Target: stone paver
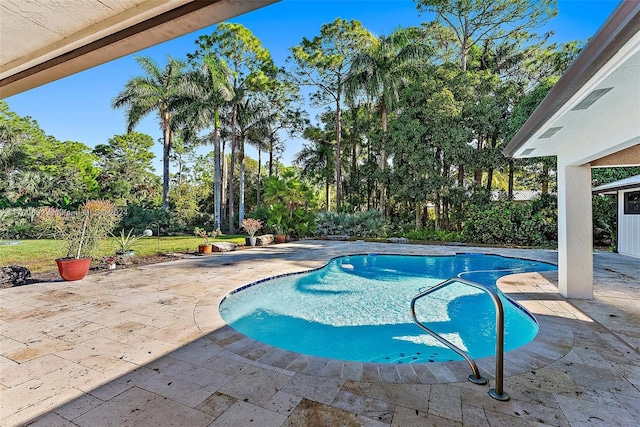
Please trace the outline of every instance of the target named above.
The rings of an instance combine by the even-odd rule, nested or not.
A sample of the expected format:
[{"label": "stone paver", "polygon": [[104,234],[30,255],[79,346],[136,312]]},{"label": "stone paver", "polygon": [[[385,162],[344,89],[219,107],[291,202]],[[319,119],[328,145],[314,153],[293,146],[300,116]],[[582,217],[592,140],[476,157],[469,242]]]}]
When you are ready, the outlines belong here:
[{"label": "stone paver", "polygon": [[[594,254],[595,291],[593,300],[566,300],[557,293],[556,273],[524,273],[501,278],[499,287],[535,315],[541,327],[534,341],[505,355],[505,388],[512,400],[499,402],[488,396],[489,385],[479,386],[466,381],[469,371],[463,362],[393,365],[339,361],[285,351],[250,339],[226,325],[217,311],[222,298],[233,289],[266,277],[319,267],[335,256],[358,253],[447,254],[458,252],[479,252],[556,262],[556,251],[317,241],[304,241],[207,256],[89,276],[80,282],[53,282],[0,290],[0,426],[32,425],[37,426],[338,426],[576,426],[591,425],[640,427],[640,285],[638,278],[640,260],[609,253]],[[494,358],[478,360],[481,373],[493,381]]]}]

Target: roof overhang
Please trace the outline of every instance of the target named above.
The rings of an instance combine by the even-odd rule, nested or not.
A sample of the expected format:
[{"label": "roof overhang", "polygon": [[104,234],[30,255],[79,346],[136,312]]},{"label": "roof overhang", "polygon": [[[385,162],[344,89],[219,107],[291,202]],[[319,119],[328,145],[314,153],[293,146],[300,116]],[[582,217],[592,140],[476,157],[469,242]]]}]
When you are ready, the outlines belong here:
[{"label": "roof overhang", "polygon": [[624,179],[613,182],[599,186],[592,189],[593,194],[615,194],[619,191],[634,189],[640,190],[640,174],[635,176],[629,177]]},{"label": "roof overhang", "polygon": [[623,1],[591,40],[503,151],[506,156],[518,158],[563,155],[568,165],[581,165],[591,163],[598,166],[621,166],[640,165],[640,82],[640,1]]},{"label": "roof overhang", "polygon": [[7,0],[0,3],[0,98],[4,98],[172,39],[276,2],[281,0],[102,0],[98,2],[73,1]]}]

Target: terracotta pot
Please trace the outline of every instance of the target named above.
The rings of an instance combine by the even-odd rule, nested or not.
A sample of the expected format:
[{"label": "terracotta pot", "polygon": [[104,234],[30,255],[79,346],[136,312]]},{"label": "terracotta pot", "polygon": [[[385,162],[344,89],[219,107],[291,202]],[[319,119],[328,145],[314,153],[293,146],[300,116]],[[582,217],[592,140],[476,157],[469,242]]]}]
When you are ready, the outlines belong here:
[{"label": "terracotta pot", "polygon": [[63,258],[61,259],[56,259],[57,264],[60,276],[67,281],[75,281],[83,279],[89,271],[90,265],[92,258],[71,259]]},{"label": "terracotta pot", "polygon": [[275,242],[278,243],[285,243],[286,241],[286,235],[282,234],[277,234],[279,235],[275,235]]},{"label": "terracotta pot", "polygon": [[198,248],[198,252],[204,254],[208,254],[212,252],[212,245],[210,244],[208,245],[199,245]]}]

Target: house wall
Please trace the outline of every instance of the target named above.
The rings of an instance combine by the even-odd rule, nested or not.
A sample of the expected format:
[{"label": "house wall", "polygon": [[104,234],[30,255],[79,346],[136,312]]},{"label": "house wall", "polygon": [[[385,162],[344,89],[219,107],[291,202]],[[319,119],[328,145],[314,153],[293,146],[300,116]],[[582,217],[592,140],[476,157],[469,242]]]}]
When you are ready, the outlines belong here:
[{"label": "house wall", "polygon": [[640,215],[634,215],[624,214],[624,194],[627,192],[637,191],[640,189],[631,189],[633,190],[618,191],[618,252],[621,254],[640,258]]}]

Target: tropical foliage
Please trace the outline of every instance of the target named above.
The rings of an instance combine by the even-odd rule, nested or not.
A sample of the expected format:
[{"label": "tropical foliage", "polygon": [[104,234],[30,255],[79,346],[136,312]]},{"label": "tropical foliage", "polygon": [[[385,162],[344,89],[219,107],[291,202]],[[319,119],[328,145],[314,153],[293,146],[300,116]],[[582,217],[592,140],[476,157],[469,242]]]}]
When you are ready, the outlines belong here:
[{"label": "tropical foliage", "polygon": [[[91,149],[80,141],[60,141],[44,132],[33,119],[13,113],[6,102],[0,101],[0,235],[11,238],[41,236],[47,233],[33,224],[38,206],[75,210],[88,199],[101,198],[120,206],[123,216],[119,227],[139,234],[152,223],[164,234],[190,232],[194,226],[233,231],[245,221],[245,213],[264,222],[267,231],[297,236],[343,234],[367,237],[402,235],[420,240],[463,240],[488,244],[553,245],[556,239],[555,160],[550,158],[506,159],[501,152],[581,50],[582,40],[559,45],[548,42],[550,34],[539,31],[556,13],[556,0],[501,0],[492,2],[415,0],[417,14],[429,11],[435,19],[418,27],[400,28],[386,35],[373,35],[359,21],[338,19],[321,26],[313,36],[292,47],[284,64],[277,64],[258,38],[241,24],[221,23],[209,34],[200,36],[184,60],[169,56],[163,65],[148,58],[137,58],[143,74],[131,78],[111,102],[114,108],[124,109],[127,134],[118,134]],[[594,197],[594,224],[598,243],[613,243],[616,226],[613,201],[603,195]],[[162,133],[162,179],[151,168],[153,138],[133,131],[142,118],[156,113]],[[639,172],[630,169],[594,171],[594,183],[603,183]],[[292,138],[303,138],[291,169],[281,165],[282,153]],[[536,190],[538,197],[523,203],[512,201],[516,190]],[[301,107],[305,98],[312,107],[322,111],[314,118]],[[258,159],[250,159],[245,152],[246,143],[257,149]],[[195,150],[206,144],[212,151],[200,156]]]}]

